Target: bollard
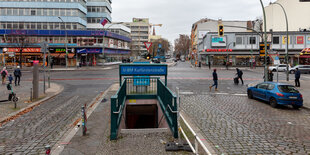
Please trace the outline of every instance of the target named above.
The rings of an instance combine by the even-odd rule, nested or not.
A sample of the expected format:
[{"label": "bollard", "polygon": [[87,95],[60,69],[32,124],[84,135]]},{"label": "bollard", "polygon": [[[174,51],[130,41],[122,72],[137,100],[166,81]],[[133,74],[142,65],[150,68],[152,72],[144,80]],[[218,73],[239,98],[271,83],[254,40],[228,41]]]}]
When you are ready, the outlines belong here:
[{"label": "bollard", "polygon": [[85,108],[86,107],[82,106],[82,126],[83,136],[85,136],[87,131],[86,122],[86,117],[87,119],[86,115]]},{"label": "bollard", "polygon": [[50,145],[46,145],[45,148],[45,153],[46,155],[50,155],[51,151]]}]

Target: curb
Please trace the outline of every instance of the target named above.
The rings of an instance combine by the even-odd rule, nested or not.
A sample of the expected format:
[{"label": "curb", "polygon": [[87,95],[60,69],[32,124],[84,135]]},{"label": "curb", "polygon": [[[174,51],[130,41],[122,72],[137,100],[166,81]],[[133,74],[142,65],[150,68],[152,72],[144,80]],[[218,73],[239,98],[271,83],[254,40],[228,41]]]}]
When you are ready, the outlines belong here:
[{"label": "curb", "polygon": [[9,114],[10,115],[0,120],[0,127],[4,124],[21,116],[29,112],[33,109],[41,104],[46,101],[54,97],[60,93],[64,90],[64,87],[61,85],[54,83],[53,84],[60,86],[60,89],[52,94],[51,96],[47,97],[44,98],[38,101],[34,102],[26,107],[19,110],[19,111]]},{"label": "curb", "polygon": [[[71,140],[76,134],[76,133],[81,129],[77,127],[77,124],[82,124],[82,121],[80,117],[77,120],[72,123],[72,127],[66,132],[65,133],[63,137],[52,147],[51,152],[52,155],[57,155],[61,153],[63,151],[65,143],[69,143]],[[114,83],[106,90],[97,95],[90,103],[90,104],[87,108],[87,118],[89,118],[92,113],[98,106],[104,98],[108,92],[112,89],[114,85],[118,85],[118,83]]]}]

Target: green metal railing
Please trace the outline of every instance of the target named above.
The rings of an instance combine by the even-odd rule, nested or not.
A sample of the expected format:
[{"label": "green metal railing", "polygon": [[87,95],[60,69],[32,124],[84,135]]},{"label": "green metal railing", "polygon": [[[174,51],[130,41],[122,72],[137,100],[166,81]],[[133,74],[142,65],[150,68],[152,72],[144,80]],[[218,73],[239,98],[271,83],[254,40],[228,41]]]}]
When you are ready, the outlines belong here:
[{"label": "green metal railing", "polygon": [[125,106],[126,96],[126,80],[123,80],[122,84],[117,93],[111,97],[111,133],[110,138],[111,140],[115,140],[117,139],[118,129],[121,122],[123,111]]},{"label": "green metal railing", "polygon": [[111,97],[111,131],[110,140],[117,140],[118,129],[121,122],[126,100],[129,99],[157,99],[163,112],[169,126],[172,132],[174,137],[177,138],[178,136],[177,110],[177,98],[163,82],[157,77],[149,77],[143,76],[145,77],[125,77],[118,91],[115,95]]},{"label": "green metal railing", "polygon": [[177,105],[177,99],[176,95],[174,95],[168,87],[166,87],[164,83],[160,80],[158,80],[157,83],[157,98],[160,104],[162,110],[169,126],[172,131],[174,137],[177,138],[178,138],[178,127],[177,116],[178,112]]}]

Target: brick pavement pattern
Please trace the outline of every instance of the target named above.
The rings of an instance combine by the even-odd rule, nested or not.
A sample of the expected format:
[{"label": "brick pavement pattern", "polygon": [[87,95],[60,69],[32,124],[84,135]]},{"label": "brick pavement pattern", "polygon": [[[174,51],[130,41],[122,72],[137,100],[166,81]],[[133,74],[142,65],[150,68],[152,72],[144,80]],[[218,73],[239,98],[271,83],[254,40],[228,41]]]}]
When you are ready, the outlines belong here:
[{"label": "brick pavement pattern", "polygon": [[254,100],[248,99],[247,97],[241,96],[206,94],[201,93],[203,94],[187,95],[181,95],[181,108],[188,114],[201,130],[205,136],[206,140],[212,145],[214,150],[219,154],[302,154],[310,154],[310,111],[305,109],[295,110],[292,107],[282,106],[277,109],[271,108],[269,104]]}]

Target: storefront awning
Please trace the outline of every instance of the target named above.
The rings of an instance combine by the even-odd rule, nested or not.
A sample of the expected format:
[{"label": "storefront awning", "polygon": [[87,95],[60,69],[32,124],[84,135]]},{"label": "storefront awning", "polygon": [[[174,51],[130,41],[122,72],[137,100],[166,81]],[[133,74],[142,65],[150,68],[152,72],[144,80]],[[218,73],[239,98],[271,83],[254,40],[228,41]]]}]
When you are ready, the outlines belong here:
[{"label": "storefront awning", "polygon": [[300,58],[310,58],[310,55],[302,55],[300,56],[298,57]]}]

